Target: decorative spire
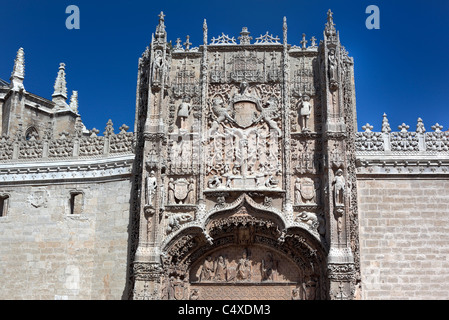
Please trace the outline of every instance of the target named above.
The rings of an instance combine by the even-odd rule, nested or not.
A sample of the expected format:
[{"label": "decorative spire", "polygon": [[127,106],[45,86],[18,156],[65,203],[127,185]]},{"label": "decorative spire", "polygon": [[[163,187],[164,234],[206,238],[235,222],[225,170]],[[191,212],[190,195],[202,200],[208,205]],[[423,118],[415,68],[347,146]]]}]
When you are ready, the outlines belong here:
[{"label": "decorative spire", "polygon": [[253,38],[249,36],[250,34],[250,33],[247,28],[248,27],[243,27],[241,32],[240,33],[240,37],[237,38],[240,40],[240,45],[248,45],[252,44],[250,42]]},{"label": "decorative spire", "polygon": [[73,112],[78,113],[78,91],[72,91],[72,95],[70,101],[70,108]]},{"label": "decorative spire", "polygon": [[329,8],[327,15],[327,22],[325,25],[325,34],[330,41],[336,41],[336,32],[335,25],[333,19],[333,13]]},{"label": "decorative spire", "polygon": [[10,80],[11,80],[10,87],[12,90],[17,91],[24,91],[23,80],[24,80],[25,70],[25,65],[24,52],[23,48],[20,48],[17,53],[12,74]]},{"label": "decorative spire", "polygon": [[60,65],[57,77],[55,83],[54,88],[54,92],[52,96],[53,98],[60,97],[67,99],[67,91],[65,75],[65,65],[64,63],[60,63]]},{"label": "decorative spire", "polygon": [[311,39],[311,44],[310,48],[315,48],[317,47],[316,42],[317,39],[313,36]]}]

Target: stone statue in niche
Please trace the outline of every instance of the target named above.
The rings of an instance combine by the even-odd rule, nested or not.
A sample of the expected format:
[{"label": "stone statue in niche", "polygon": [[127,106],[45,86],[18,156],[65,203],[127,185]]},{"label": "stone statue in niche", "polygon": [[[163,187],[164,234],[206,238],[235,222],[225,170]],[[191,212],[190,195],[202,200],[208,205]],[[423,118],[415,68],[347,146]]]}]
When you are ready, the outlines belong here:
[{"label": "stone statue in niche", "polygon": [[252,271],[252,267],[251,262],[248,257],[249,256],[248,251],[246,248],[242,253],[242,257],[239,259],[238,264],[236,270],[236,279],[240,281],[247,281],[251,280]]},{"label": "stone statue in niche", "polygon": [[276,279],[276,274],[278,267],[278,261],[274,260],[273,254],[271,252],[267,252],[266,257],[266,258],[262,260],[261,267],[262,282],[263,281],[275,281]]},{"label": "stone statue in niche", "polygon": [[170,178],[168,184],[168,204],[174,204],[175,202],[174,191],[175,187],[174,180],[173,178]]},{"label": "stone statue in niche", "polygon": [[342,169],[338,169],[335,174],[334,183],[334,197],[335,205],[336,207],[340,207],[344,206],[344,197],[346,184],[345,179],[343,175],[343,171]]},{"label": "stone statue in niche", "polygon": [[204,262],[201,268],[200,278],[200,282],[213,280],[214,272],[214,263],[211,256],[208,256]]},{"label": "stone statue in niche", "polygon": [[310,117],[311,113],[311,109],[310,98],[307,94],[304,94],[302,98],[302,101],[300,105],[300,115],[302,119],[302,130],[303,132],[310,131],[310,129],[308,127],[308,121]]},{"label": "stone statue in niche", "polygon": [[329,52],[329,77],[330,85],[331,89],[335,89],[337,86],[337,63],[335,53],[335,49],[330,49]]},{"label": "stone statue in niche", "polygon": [[315,184],[313,180],[309,178],[297,178],[295,182],[295,204],[297,205],[308,204],[316,204],[316,195]]},{"label": "stone statue in niche", "polygon": [[157,185],[157,179],[156,179],[154,171],[151,171],[148,177],[147,178],[146,185],[147,183],[147,201],[146,201],[148,205],[153,205],[153,201],[156,193]]},{"label": "stone statue in niche", "polygon": [[183,101],[178,108],[178,113],[177,115],[180,122],[180,131],[187,131],[187,129],[185,123],[192,109],[192,105],[188,102],[188,99],[184,99]]},{"label": "stone statue in niche", "polygon": [[153,75],[153,82],[158,83],[160,83],[162,80],[163,69],[165,65],[163,58],[163,55],[161,50],[157,50],[155,54],[152,71]]}]

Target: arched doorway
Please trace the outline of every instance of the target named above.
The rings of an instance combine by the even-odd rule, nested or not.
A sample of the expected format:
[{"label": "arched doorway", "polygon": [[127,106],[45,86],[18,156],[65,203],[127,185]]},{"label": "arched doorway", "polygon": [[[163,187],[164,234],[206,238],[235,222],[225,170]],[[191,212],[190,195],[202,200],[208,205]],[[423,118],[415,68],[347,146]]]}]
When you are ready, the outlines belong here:
[{"label": "arched doorway", "polygon": [[209,218],[206,224],[207,233],[214,239],[209,243],[200,228],[185,229],[167,245],[166,252],[163,258],[163,269],[161,299],[178,300],[190,299],[199,300],[280,300],[303,299],[311,300],[327,298],[326,263],[324,251],[319,242],[304,229],[285,230],[282,220],[277,215],[256,209],[244,202],[240,207],[216,213]]}]

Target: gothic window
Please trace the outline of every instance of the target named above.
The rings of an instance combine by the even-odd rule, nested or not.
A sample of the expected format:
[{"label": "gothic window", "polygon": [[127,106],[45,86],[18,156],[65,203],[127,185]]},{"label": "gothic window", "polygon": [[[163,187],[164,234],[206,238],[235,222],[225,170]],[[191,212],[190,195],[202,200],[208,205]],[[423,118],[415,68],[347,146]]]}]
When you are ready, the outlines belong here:
[{"label": "gothic window", "polygon": [[5,196],[0,196],[0,217],[5,217],[7,214],[8,209],[9,197],[8,195],[3,195]]},{"label": "gothic window", "polygon": [[79,192],[72,192],[70,195],[70,214],[73,215],[78,215],[82,213],[83,207],[83,200],[84,196],[83,193]]},{"label": "gothic window", "polygon": [[33,135],[37,140],[38,136],[38,132],[36,128],[35,127],[31,127],[27,129],[25,136],[26,140],[30,140]]}]

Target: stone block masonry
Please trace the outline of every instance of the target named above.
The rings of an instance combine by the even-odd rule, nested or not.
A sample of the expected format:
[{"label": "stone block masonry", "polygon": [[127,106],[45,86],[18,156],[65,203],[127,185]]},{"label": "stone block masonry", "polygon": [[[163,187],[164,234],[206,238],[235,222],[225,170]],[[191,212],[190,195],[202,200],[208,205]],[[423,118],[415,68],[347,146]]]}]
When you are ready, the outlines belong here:
[{"label": "stone block masonry", "polygon": [[449,300],[449,273],[449,193],[449,180],[435,177],[431,179],[419,178],[399,178],[391,176],[386,178],[367,179],[359,178],[358,183],[359,196],[361,268],[364,299],[411,299],[415,300],[434,299]]},{"label": "stone block masonry", "polygon": [[[7,193],[10,197],[9,207],[7,215],[0,218],[0,265],[1,282],[0,300],[26,300],[30,299],[47,300],[60,299],[93,300],[122,299],[126,283],[129,213],[130,183],[128,179],[113,182],[56,184],[44,186],[28,186],[0,187],[0,193]],[[70,194],[74,189],[83,194],[82,212],[78,214],[70,214]]]}]

